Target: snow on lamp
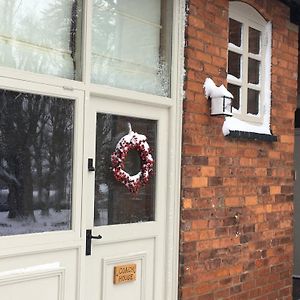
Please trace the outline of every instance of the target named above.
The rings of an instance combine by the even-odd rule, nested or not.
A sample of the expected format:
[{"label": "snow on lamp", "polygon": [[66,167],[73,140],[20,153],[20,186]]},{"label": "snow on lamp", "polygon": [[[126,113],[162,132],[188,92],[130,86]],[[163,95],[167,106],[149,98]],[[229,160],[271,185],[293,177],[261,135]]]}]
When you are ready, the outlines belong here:
[{"label": "snow on lamp", "polygon": [[233,96],[224,86],[225,85],[217,86],[216,86],[213,80],[209,78],[208,77],[205,81],[204,85],[205,93],[206,98],[211,101],[211,115],[217,115],[232,116],[232,101],[234,97]]}]

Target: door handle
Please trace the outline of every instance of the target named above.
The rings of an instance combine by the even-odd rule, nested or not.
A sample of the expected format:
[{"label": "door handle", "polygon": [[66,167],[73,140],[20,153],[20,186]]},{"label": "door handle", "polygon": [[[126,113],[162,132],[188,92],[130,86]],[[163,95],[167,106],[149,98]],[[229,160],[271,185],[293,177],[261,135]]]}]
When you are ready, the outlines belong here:
[{"label": "door handle", "polygon": [[86,256],[92,255],[91,254],[91,240],[94,239],[102,239],[102,236],[100,234],[96,236],[93,236],[92,234],[92,230],[88,229],[87,231],[86,229]]},{"label": "door handle", "polygon": [[88,171],[90,172],[94,172],[95,170],[95,168],[93,164],[93,159],[92,158],[88,158]]}]

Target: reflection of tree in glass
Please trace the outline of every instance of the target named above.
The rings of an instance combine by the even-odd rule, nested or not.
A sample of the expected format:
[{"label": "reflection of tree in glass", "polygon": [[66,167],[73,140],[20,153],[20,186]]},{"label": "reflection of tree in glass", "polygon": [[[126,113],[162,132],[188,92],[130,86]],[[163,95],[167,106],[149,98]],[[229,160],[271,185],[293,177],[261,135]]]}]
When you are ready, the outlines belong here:
[{"label": "reflection of tree in glass", "polygon": [[95,199],[94,216],[94,220],[99,220],[100,216],[98,211],[102,208],[106,206],[105,202],[108,200],[103,194],[111,189],[106,185],[109,184],[106,179],[112,177],[111,170],[111,162],[107,159],[112,151],[111,146],[112,132],[112,115],[106,114],[97,114],[97,124],[96,147],[96,157],[95,190]]},{"label": "reflection of tree in glass", "polygon": [[[97,119],[96,142],[96,163],[95,186],[95,195],[94,226],[98,226],[114,224],[129,223],[153,220],[154,216],[155,179],[152,177],[147,185],[143,187],[135,194],[128,191],[125,186],[116,180],[113,175],[111,163],[111,155],[120,139],[128,133],[128,123],[131,123],[133,130],[146,135],[149,145],[153,149],[152,154],[155,161],[156,125],[156,121],[124,116],[97,113]],[[125,161],[125,170],[133,175],[140,171],[140,154],[136,151],[130,151]]]},{"label": "reflection of tree in glass", "polygon": [[34,220],[34,210],[41,209],[44,215],[49,214],[49,207],[53,207],[57,210],[63,208],[70,208],[71,192],[72,152],[74,104],[72,100],[59,99],[45,96],[7,91],[1,90],[0,95],[0,179],[1,183],[0,189],[8,189],[7,203],[9,212],[7,217],[21,219],[28,218]]}]

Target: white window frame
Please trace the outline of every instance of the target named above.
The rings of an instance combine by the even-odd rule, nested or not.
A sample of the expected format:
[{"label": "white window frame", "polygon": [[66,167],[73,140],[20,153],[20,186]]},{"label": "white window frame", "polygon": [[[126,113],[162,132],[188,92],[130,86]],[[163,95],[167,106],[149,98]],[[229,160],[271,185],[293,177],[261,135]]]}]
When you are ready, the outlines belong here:
[{"label": "white window frame", "polygon": [[[239,47],[230,43],[228,45],[228,50],[241,55],[241,78],[237,78],[228,73],[227,78],[227,82],[241,87],[240,92],[240,106],[239,110],[233,109],[234,118],[251,124],[255,127],[250,131],[257,132],[256,128],[263,125],[269,127],[270,117],[270,109],[271,99],[270,95],[271,59],[271,24],[266,21],[260,13],[251,6],[245,3],[237,1],[231,1],[229,4],[229,18],[242,23],[241,46]],[[248,45],[249,27],[253,28],[261,32],[260,54],[253,54],[248,52]],[[259,91],[260,92],[259,101],[259,111],[257,115],[249,114],[247,112],[247,98],[248,88]],[[252,58],[261,62],[259,83],[257,84],[248,83],[248,58]]]}]

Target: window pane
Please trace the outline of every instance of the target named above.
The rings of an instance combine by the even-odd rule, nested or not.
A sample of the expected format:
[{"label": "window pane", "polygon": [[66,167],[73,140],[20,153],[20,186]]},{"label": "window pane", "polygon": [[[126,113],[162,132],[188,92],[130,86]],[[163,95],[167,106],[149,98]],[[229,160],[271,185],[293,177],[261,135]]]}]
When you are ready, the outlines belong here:
[{"label": "window pane", "polygon": [[[97,116],[96,141],[96,164],[94,203],[94,226],[142,222],[154,220],[155,200],[155,176],[150,177],[149,182],[145,185],[136,193],[129,192],[126,187],[115,179],[112,171],[111,156],[120,138],[128,134],[128,122],[130,122],[133,131],[137,132],[146,136],[151,149],[151,153],[155,162],[156,130],[156,121],[115,115],[98,113]],[[141,168],[141,163],[140,154],[134,150],[130,150],[125,160],[125,171],[131,175],[137,174]]]},{"label": "window pane", "polygon": [[240,78],[240,77],[241,71],[240,73],[241,65],[241,55],[231,51],[229,51],[228,54],[228,74],[235,76],[236,78]]},{"label": "window pane", "polygon": [[93,4],[92,65],[92,82],[107,85],[159,95],[165,96],[169,96],[170,86],[171,42],[171,21],[169,17],[171,14],[171,0],[134,0],[130,1],[94,0]]},{"label": "window pane", "polygon": [[247,113],[257,115],[259,111],[259,98],[260,94],[259,91],[254,90],[250,89],[248,89]]},{"label": "window pane", "polygon": [[46,96],[2,90],[0,90],[0,235],[10,235],[28,233],[64,230],[71,229],[72,178],[72,161],[74,110],[74,101]]},{"label": "window pane", "polygon": [[239,47],[241,46],[241,37],[242,23],[239,22],[235,20],[231,19],[229,19],[229,42]]},{"label": "window pane", "polygon": [[32,0],[28,1],[14,0],[0,0],[0,65],[38,73],[48,74],[71,79],[76,79],[80,77],[80,44],[81,26],[80,22],[81,18],[81,2],[76,0]]},{"label": "window pane", "polygon": [[230,93],[234,96],[234,99],[232,101],[232,107],[233,107],[238,110],[239,110],[240,106],[240,88],[239,86],[228,83],[227,89],[228,89]]},{"label": "window pane", "polygon": [[248,61],[248,82],[253,84],[257,84],[259,83],[260,71],[260,62],[256,60],[249,58]]},{"label": "window pane", "polygon": [[259,54],[260,52],[260,44],[261,32],[250,27],[249,28],[249,52],[255,54]]}]

